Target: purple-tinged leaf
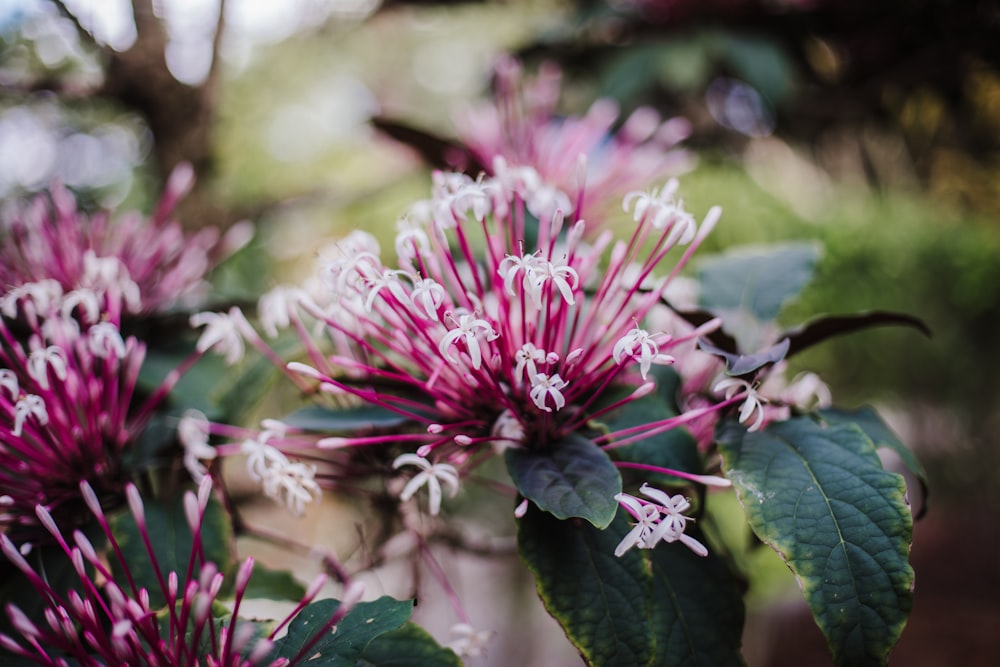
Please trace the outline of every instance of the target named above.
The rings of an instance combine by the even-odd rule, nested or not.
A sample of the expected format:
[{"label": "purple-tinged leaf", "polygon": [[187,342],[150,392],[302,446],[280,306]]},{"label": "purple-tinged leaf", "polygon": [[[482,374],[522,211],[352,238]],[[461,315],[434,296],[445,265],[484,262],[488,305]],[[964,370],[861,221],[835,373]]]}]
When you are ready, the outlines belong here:
[{"label": "purple-tinged leaf", "polygon": [[778,343],[758,353],[747,355],[733,354],[717,347],[703,339],[699,339],[699,347],[704,351],[722,358],[726,361],[726,374],[732,376],[742,376],[747,375],[769,364],[777,363],[784,359],[788,353],[790,343],[789,338],[785,338]]}]

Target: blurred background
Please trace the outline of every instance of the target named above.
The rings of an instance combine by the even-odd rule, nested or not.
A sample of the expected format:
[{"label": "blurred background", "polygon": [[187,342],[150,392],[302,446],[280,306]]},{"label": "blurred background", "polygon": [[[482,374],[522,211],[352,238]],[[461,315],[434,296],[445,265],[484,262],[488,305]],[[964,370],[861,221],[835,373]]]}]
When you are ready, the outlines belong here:
[{"label": "blurred background", "polygon": [[[624,114],[644,104],[693,124],[686,144],[698,162],[680,181],[687,206],[699,217],[713,204],[725,211],[705,253],[740,244],[814,238],[825,247],[817,277],[782,319],[790,327],[816,315],[879,309],[907,312],[924,320],[935,334],[929,339],[910,329],[879,329],[833,340],[795,359],[795,368],[815,370],[828,381],[840,406],[874,404],[921,459],[931,480],[927,514],[915,526],[912,559],[918,577],[914,613],[892,660],[897,665],[993,665],[1000,645],[1000,575],[994,564],[1000,545],[1000,458],[994,433],[1000,431],[1000,197],[1000,7],[971,0],[542,0],[439,2],[424,0],[0,0],[0,199],[16,201],[59,179],[89,207],[150,207],[171,167],[184,159],[195,166],[199,183],[178,214],[188,228],[253,220],[259,235],[250,249],[213,276],[222,295],[250,299],[278,283],[300,278],[320,241],[363,227],[391,246],[395,220],[410,201],[427,196],[432,163],[458,142],[456,113],[489,99],[494,64],[504,52],[520,56],[528,73],[551,61],[564,70],[560,112],[581,116],[598,97],[615,98]],[[486,656],[468,664],[573,665],[574,653],[533,597],[529,576],[501,543],[494,556],[470,555],[451,561],[461,596],[490,602],[473,619],[498,632]],[[750,667],[830,664],[826,648],[785,568],[766,553],[751,570],[745,647]],[[303,538],[321,540],[352,527],[344,509],[333,504],[305,517]],[[415,618],[445,642],[450,621],[428,603]],[[390,571],[378,575],[388,593],[408,594],[392,588]]]}]

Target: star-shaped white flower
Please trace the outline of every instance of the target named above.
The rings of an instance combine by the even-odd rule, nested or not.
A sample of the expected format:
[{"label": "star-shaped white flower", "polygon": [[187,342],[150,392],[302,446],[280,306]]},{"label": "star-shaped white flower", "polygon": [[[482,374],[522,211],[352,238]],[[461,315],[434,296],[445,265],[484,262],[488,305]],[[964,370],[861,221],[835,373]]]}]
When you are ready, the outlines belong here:
[{"label": "star-shaped white flower", "polygon": [[245,319],[239,308],[234,307],[227,313],[202,312],[193,314],[190,319],[191,326],[196,328],[202,326],[206,327],[198,341],[196,347],[199,352],[204,352],[213,348],[219,353],[224,355],[227,364],[231,365],[241,360],[245,351],[244,339],[241,332]]},{"label": "star-shaped white flower", "polygon": [[543,373],[537,373],[531,378],[532,386],[529,395],[531,399],[538,408],[547,412],[553,412],[547,404],[547,398],[551,398],[555,405],[556,410],[562,409],[566,403],[562,390],[569,386],[558,373],[550,375]]},{"label": "star-shaped white flower", "polygon": [[753,422],[748,428],[749,432],[757,431],[763,423],[764,413],[763,404],[765,400],[750,383],[742,379],[729,377],[719,382],[713,387],[713,392],[725,391],[725,397],[727,401],[741,391],[745,391],[746,395],[739,412],[738,421],[744,424],[748,422],[753,414],[757,415]]},{"label": "star-shaped white flower", "polygon": [[670,364],[675,360],[668,355],[660,355],[658,345],[654,339],[655,335],[637,327],[631,330],[615,343],[612,353],[615,363],[622,364],[627,357],[638,358],[640,363],[640,373],[644,381],[653,363],[662,364]]},{"label": "star-shaped white flower", "polygon": [[647,549],[655,546],[655,541],[649,541],[657,527],[660,517],[659,511],[653,504],[644,504],[634,497],[623,493],[615,494],[615,500],[627,508],[636,521],[633,527],[620,542],[614,552],[616,557],[620,557],[634,546]]},{"label": "star-shaped white flower", "polygon": [[442,356],[449,361],[457,364],[458,360],[451,356],[450,347],[460,340],[464,341],[474,369],[479,369],[482,364],[482,352],[477,332],[482,332],[488,341],[496,340],[499,336],[487,320],[480,318],[476,318],[471,314],[463,314],[458,317],[457,327],[448,331],[439,343],[439,350]]},{"label": "star-shaped white flower", "polygon": [[27,372],[44,390],[49,388],[48,370],[50,367],[58,380],[65,380],[67,376],[67,361],[65,353],[60,347],[52,345],[45,348],[32,351],[27,361]]},{"label": "star-shaped white flower", "polygon": [[420,470],[405,486],[400,494],[400,500],[404,502],[410,499],[421,486],[427,486],[429,496],[428,509],[431,515],[439,514],[442,498],[442,481],[449,488],[449,497],[454,497],[457,493],[459,485],[458,473],[455,467],[446,463],[439,463],[433,464],[425,458],[415,454],[410,453],[401,455],[393,461],[394,470],[407,465],[416,465]]}]

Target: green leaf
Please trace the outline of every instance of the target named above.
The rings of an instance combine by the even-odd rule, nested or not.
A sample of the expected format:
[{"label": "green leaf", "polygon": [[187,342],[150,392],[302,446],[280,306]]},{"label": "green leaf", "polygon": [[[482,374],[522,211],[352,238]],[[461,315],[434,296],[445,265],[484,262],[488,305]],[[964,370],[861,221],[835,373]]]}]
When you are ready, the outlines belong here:
[{"label": "green leaf", "polygon": [[[193,535],[185,516],[183,497],[179,496],[168,502],[148,502],[144,503],[147,532],[160,570],[164,576],[171,571],[178,572],[179,590],[184,590],[189,563],[192,557]],[[164,606],[165,600],[159,580],[137,524],[130,513],[123,513],[111,518],[111,528],[128,568],[128,574],[137,585],[148,589],[152,608]],[[232,570],[232,530],[228,517],[220,504],[213,498],[208,503],[202,522],[200,537],[205,560],[214,563],[222,573]],[[128,579],[117,558],[112,558],[112,568],[116,582],[123,587],[128,587]],[[194,576],[198,576],[199,568],[195,567]]]},{"label": "green leaf", "polygon": [[928,490],[925,470],[913,452],[902,443],[870,405],[854,410],[831,408],[819,410],[818,415],[829,424],[856,424],[873,442],[877,449],[889,449],[895,453],[920,484],[921,503],[915,514],[918,519],[926,510],[926,498]]},{"label": "green leaf", "polygon": [[724,329],[736,337],[743,351],[754,350],[768,342],[761,330],[764,325],[774,321],[784,304],[799,293],[811,278],[820,255],[819,247],[811,243],[787,243],[777,245],[740,247],[702,262],[698,273],[701,285],[700,305],[724,318]]},{"label": "green leaf", "polygon": [[739,650],[742,631],[743,610],[740,586],[722,561],[712,554],[702,559],[680,544],[663,543],[652,550],[632,549],[619,558],[614,556],[615,548],[631,528],[625,512],[620,510],[612,524],[603,531],[581,521],[562,521],[532,508],[519,523],[518,540],[522,557],[536,578],[539,597],[590,666],[653,665],[668,667],[742,665]]},{"label": "green leaf", "polygon": [[352,433],[365,430],[394,429],[406,423],[410,420],[395,412],[379,406],[366,405],[340,410],[317,406],[308,406],[288,415],[284,420],[288,425],[310,431],[338,433]]},{"label": "green leaf", "polygon": [[781,555],[797,578],[805,598],[826,637],[837,665],[885,665],[889,651],[899,638],[912,605],[913,570],[907,562],[913,522],[904,498],[905,486],[901,477],[883,470],[873,443],[857,426],[845,424],[826,428],[805,417],[770,425],[764,432],[749,433],[734,425],[721,430],[719,443],[727,478],[731,479],[754,533]]},{"label": "green leaf", "polygon": [[461,661],[455,653],[449,649],[441,647],[427,632],[412,622],[408,622],[399,628],[385,633],[376,638],[366,647],[355,667],[461,667]]},{"label": "green leaf", "polygon": [[250,599],[263,599],[297,601],[305,597],[306,589],[289,571],[269,569],[256,561],[244,595]]},{"label": "green leaf", "polygon": [[608,455],[590,440],[578,435],[572,435],[544,450],[512,448],[505,451],[507,468],[519,492],[543,510],[561,519],[573,517],[583,518],[600,528],[606,527],[614,518],[617,508],[614,496],[621,492],[621,477]]},{"label": "green leaf", "polygon": [[[283,657],[288,658],[294,664],[307,664],[313,667],[353,667],[373,639],[404,624],[412,613],[413,601],[397,601],[386,595],[374,601],[359,603],[337,623],[335,631],[326,633],[315,642],[316,635],[336,612],[340,605],[340,601],[329,599],[313,602],[302,610],[290,623],[287,634],[276,642],[268,663]],[[308,660],[303,661],[299,653],[309,656]]]},{"label": "green leaf", "polygon": [[[655,634],[656,656],[652,665],[695,667],[724,667],[743,665],[740,652],[744,615],[742,595],[743,584],[737,580],[725,562],[711,551],[707,557],[699,557],[681,544],[659,544],[655,549],[643,551],[644,557],[651,563],[653,583],[653,625]],[[705,538],[689,525],[687,532],[703,542]]]}]

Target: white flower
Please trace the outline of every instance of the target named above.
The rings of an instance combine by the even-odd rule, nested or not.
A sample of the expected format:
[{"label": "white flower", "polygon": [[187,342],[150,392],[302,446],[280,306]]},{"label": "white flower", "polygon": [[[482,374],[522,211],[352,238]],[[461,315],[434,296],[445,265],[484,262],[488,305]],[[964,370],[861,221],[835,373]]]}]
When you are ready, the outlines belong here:
[{"label": "white flower", "polygon": [[289,460],[281,451],[266,443],[274,434],[269,431],[263,431],[254,438],[247,438],[241,445],[241,452],[247,455],[247,473],[254,481],[263,482],[269,477],[273,469],[288,464]]},{"label": "white flower", "polygon": [[652,548],[656,545],[650,538],[657,526],[660,518],[659,512],[654,505],[641,503],[637,498],[623,493],[615,494],[615,500],[630,509],[637,522],[621,541],[615,549],[615,556],[620,557],[634,546],[646,549]]},{"label": "white flower", "polygon": [[536,300],[536,305],[540,304],[541,289],[546,281],[551,281],[559,291],[566,303],[573,305],[575,301],[573,292],[579,284],[579,278],[577,272],[571,267],[566,264],[558,265],[551,262],[543,262],[535,273],[535,283],[532,293]]},{"label": "white flower", "polygon": [[465,342],[472,364],[473,368],[478,369],[482,366],[482,352],[477,335],[477,329],[485,334],[487,341],[492,341],[499,337],[487,320],[479,318],[475,318],[470,314],[461,314],[458,319],[456,328],[448,331],[439,343],[439,352],[445,359],[454,363],[458,361],[450,355],[450,347],[461,339]]},{"label": "white flower", "polygon": [[713,387],[713,392],[719,392],[725,390],[725,399],[730,399],[742,390],[746,392],[746,397],[740,409],[738,419],[739,423],[747,423],[756,411],[756,416],[752,425],[747,428],[749,432],[757,431],[763,423],[764,417],[763,404],[765,400],[750,383],[739,378],[725,378]]},{"label": "white flower", "polygon": [[544,373],[536,373],[532,378],[532,387],[529,394],[531,399],[539,409],[548,412],[553,411],[546,403],[549,396],[555,404],[556,410],[562,409],[565,405],[566,401],[562,393],[563,389],[568,386],[568,383],[562,379],[558,373],[554,374],[550,376]]},{"label": "white flower", "polygon": [[499,439],[493,442],[494,449],[499,453],[510,447],[518,447],[522,445],[525,434],[524,426],[514,413],[509,409],[503,411],[498,417],[491,430],[491,435]]},{"label": "white flower", "polygon": [[445,290],[442,285],[431,278],[423,278],[415,281],[410,296],[414,311],[418,314],[434,321],[438,321],[438,310],[444,301]]},{"label": "white flower", "polygon": [[20,393],[19,383],[16,374],[11,369],[0,369],[0,388],[8,390],[12,401],[16,400]]},{"label": "white flower", "polygon": [[214,348],[216,352],[225,355],[226,363],[230,365],[234,364],[241,360],[245,351],[244,339],[241,330],[245,320],[239,308],[233,307],[227,314],[210,312],[202,312],[193,314],[189,320],[192,327],[206,327],[198,341],[196,347],[198,351],[203,353]]},{"label": "white flower", "polygon": [[78,307],[82,312],[84,322],[97,322],[100,316],[100,301],[98,296],[92,289],[86,288],[78,288],[64,295],[61,309],[63,317],[69,318]]},{"label": "white flower", "polygon": [[642,329],[634,328],[616,342],[613,348],[613,357],[616,363],[622,364],[626,356],[635,358],[636,348],[638,347],[641,377],[645,380],[653,363],[664,364],[673,362],[673,358],[668,355],[660,355],[658,346],[654,339],[654,335]]},{"label": "white flower", "polygon": [[808,410],[813,407],[826,408],[830,406],[832,402],[831,392],[827,384],[823,382],[817,374],[809,372],[799,374],[794,378],[785,391],[783,397],[786,401],[804,410]]},{"label": "white flower", "polygon": [[205,415],[197,410],[190,409],[185,411],[177,427],[178,438],[184,450],[183,462],[190,475],[196,483],[200,483],[208,471],[202,460],[214,460],[217,455],[216,449],[209,444],[209,422]]},{"label": "white flower", "polygon": [[527,377],[532,378],[538,373],[536,363],[544,363],[546,360],[546,354],[544,350],[539,349],[529,341],[514,353],[516,364],[514,373],[514,377],[517,382],[521,382],[527,371]]},{"label": "white flower", "polygon": [[535,274],[540,264],[544,261],[534,254],[516,256],[507,254],[500,264],[497,272],[504,281],[506,291],[512,296],[517,296],[514,287],[514,280],[519,272],[523,272],[522,285],[527,292],[536,281]]},{"label": "white flower", "polygon": [[88,329],[88,347],[92,354],[101,358],[107,358],[113,356],[120,359],[126,355],[126,345],[117,326],[110,322],[99,322]]},{"label": "white flower", "polygon": [[644,483],[639,491],[655,502],[649,503],[624,493],[615,495],[615,499],[626,508],[636,521],[632,529],[619,544],[614,552],[618,558],[634,546],[643,549],[653,549],[660,541],[671,542],[680,541],[697,555],[704,557],[708,552],[707,548],[699,541],[684,532],[690,518],[682,514],[690,508],[690,502],[682,495],[671,496]]},{"label": "white flower", "polygon": [[311,298],[303,289],[296,287],[278,286],[261,296],[258,302],[257,312],[261,325],[266,333],[272,338],[276,337],[281,329],[289,327],[292,308],[303,301]]},{"label": "white flower", "polygon": [[365,309],[369,312],[371,312],[376,298],[383,288],[387,289],[394,298],[401,304],[408,304],[410,300],[406,290],[400,280],[401,276],[409,277],[405,271],[388,269],[379,274],[375,275],[367,279],[368,292],[365,304]]},{"label": "white flower", "polygon": [[13,428],[11,434],[16,437],[20,437],[22,433],[23,425],[27,418],[33,415],[41,426],[48,424],[48,415],[44,401],[40,396],[29,394],[21,398],[15,405],[15,419]]},{"label": "white flower", "polygon": [[488,630],[478,631],[467,623],[458,623],[450,628],[450,633],[453,638],[446,646],[462,657],[478,657],[484,655],[486,645],[496,633]]},{"label": "white flower", "polygon": [[48,347],[32,351],[27,360],[27,372],[44,390],[49,388],[48,370],[50,367],[59,380],[65,380],[67,376],[67,361],[64,350],[56,346],[48,346]]},{"label": "white flower", "polygon": [[305,505],[318,499],[321,495],[321,490],[315,479],[316,467],[299,462],[291,462],[285,459],[284,463],[272,466],[263,482],[263,487],[265,494],[273,499],[284,503],[292,514],[299,516],[304,513]]},{"label": "white flower", "polygon": [[397,222],[397,235],[395,241],[395,247],[400,261],[411,261],[419,255],[430,253],[429,239],[423,229],[405,216]]},{"label": "white flower", "polygon": [[449,464],[443,463],[432,464],[425,458],[412,453],[402,455],[396,458],[393,463],[393,468],[397,469],[405,465],[414,465],[420,468],[419,472],[406,484],[400,495],[400,500],[404,502],[410,499],[420,487],[426,485],[428,489],[429,497],[428,507],[430,514],[437,515],[440,510],[442,496],[441,481],[449,488],[449,497],[454,497],[458,490],[459,482],[458,473],[455,467]]},{"label": "white flower", "polygon": [[683,245],[690,243],[694,239],[697,229],[697,224],[692,215],[684,210],[683,201],[674,199],[678,184],[677,179],[671,179],[658,194],[656,188],[650,192],[634,191],[627,194],[623,200],[623,209],[627,212],[634,201],[633,219],[638,222],[647,217],[655,229],[664,229],[673,226],[665,243],[669,246],[677,243]]}]

